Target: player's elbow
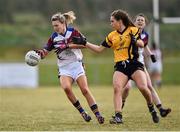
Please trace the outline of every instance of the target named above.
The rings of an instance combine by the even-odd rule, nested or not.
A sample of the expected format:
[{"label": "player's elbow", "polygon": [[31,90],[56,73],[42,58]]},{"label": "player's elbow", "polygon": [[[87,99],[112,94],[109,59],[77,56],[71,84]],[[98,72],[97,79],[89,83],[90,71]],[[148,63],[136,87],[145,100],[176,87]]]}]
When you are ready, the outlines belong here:
[{"label": "player's elbow", "polygon": [[137,43],[136,43],[138,47],[143,48],[144,46],[144,42],[141,40],[137,40]]}]

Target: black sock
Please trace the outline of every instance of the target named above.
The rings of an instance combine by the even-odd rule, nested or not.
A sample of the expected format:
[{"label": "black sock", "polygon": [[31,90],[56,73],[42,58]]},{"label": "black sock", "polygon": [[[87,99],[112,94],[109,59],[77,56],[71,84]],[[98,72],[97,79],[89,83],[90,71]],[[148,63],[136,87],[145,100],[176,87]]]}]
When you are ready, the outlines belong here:
[{"label": "black sock", "polygon": [[76,107],[80,113],[84,112],[84,110],[80,104],[81,103],[77,100],[73,105],[75,106],[73,107]]},{"label": "black sock", "polygon": [[122,112],[115,112],[115,116],[121,118],[122,118]]},{"label": "black sock", "polygon": [[148,108],[150,113],[154,112],[155,110],[153,104],[148,104]]},{"label": "black sock", "polygon": [[99,116],[100,116],[100,112],[99,112],[97,104],[95,104],[90,107],[93,112],[97,118],[98,115]]},{"label": "black sock", "polygon": [[156,106],[160,112],[163,110],[162,104],[160,104],[156,105]]},{"label": "black sock", "polygon": [[125,104],[125,100],[122,100],[122,108],[123,108]]}]

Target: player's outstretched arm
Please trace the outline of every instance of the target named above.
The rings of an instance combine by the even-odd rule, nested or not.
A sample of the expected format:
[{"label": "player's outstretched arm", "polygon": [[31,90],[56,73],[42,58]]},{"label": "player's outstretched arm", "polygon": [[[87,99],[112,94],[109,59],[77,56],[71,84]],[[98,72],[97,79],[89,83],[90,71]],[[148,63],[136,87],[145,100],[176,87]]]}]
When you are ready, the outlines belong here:
[{"label": "player's outstretched arm", "polygon": [[150,49],[148,45],[144,48],[146,54],[149,56],[153,54]]},{"label": "player's outstretched arm", "polygon": [[71,49],[78,49],[87,48],[83,45],[71,43],[69,45],[70,50]]},{"label": "player's outstretched arm", "polygon": [[44,49],[38,49],[40,50],[35,50],[41,57],[41,59],[44,59],[48,54],[49,53],[48,50]]},{"label": "player's outstretched arm", "polygon": [[152,53],[148,45],[145,47],[145,53],[149,56],[150,56],[152,62],[154,63],[158,60],[156,60],[156,56]]},{"label": "player's outstretched arm", "polygon": [[99,53],[101,52],[106,48],[101,45],[100,46],[93,44],[89,42],[86,43],[86,48],[87,48],[93,51]]}]

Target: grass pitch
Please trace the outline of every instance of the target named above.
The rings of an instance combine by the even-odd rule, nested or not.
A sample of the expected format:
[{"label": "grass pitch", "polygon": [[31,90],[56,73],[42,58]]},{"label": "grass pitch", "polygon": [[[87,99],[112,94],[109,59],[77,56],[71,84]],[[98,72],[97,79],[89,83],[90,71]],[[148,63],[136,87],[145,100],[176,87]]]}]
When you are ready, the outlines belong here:
[{"label": "grass pitch", "polygon": [[180,95],[180,86],[165,86],[161,89],[157,90],[162,101],[164,106],[172,108],[172,112],[165,118],[160,118],[160,123],[156,124],[153,123],[150,115],[147,108],[146,103],[143,97],[137,89],[132,89],[129,96],[124,109],[123,110],[123,116],[124,124],[116,125],[109,124],[109,120],[114,112],[112,98],[113,94],[113,90],[111,86],[94,86],[90,87],[92,92],[95,97],[101,111],[105,118],[105,122],[103,125],[99,125],[93,114],[89,108],[85,99],[78,88],[75,85],[73,89],[79,99],[82,105],[91,116],[93,119],[88,123],[84,122],[84,121],[77,111],[68,100],[63,91],[60,87],[52,87],[40,88],[32,90],[28,89],[0,89],[0,130],[3,131],[64,131],[62,130],[71,131],[112,131],[117,130],[115,131],[124,130],[122,131],[131,130],[139,130],[143,131],[150,130],[163,130],[171,131],[180,130],[180,105],[179,101]]}]

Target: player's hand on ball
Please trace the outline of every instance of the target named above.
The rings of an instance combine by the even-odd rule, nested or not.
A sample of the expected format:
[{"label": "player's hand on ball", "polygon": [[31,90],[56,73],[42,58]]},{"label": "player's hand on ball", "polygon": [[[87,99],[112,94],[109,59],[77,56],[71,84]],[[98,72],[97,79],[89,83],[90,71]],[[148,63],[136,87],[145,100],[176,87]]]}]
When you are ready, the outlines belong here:
[{"label": "player's hand on ball", "polygon": [[25,56],[25,62],[30,66],[34,66],[38,65],[38,64],[41,59],[40,55],[33,50],[29,51],[28,51]]},{"label": "player's hand on ball", "polygon": [[37,50],[33,50],[40,55],[41,59],[44,59],[47,54],[45,50],[44,49],[41,49]]},{"label": "player's hand on ball", "polygon": [[86,38],[85,37],[81,37],[73,36],[72,38],[72,42],[75,44],[84,45],[85,46],[87,42]]}]

